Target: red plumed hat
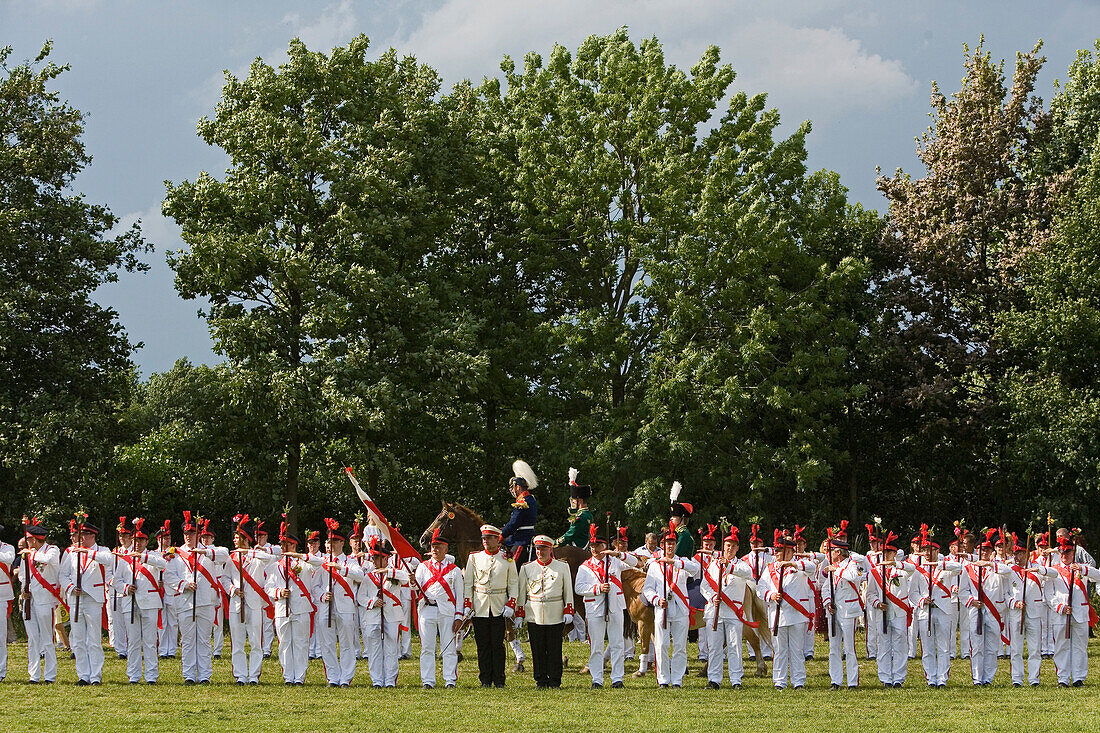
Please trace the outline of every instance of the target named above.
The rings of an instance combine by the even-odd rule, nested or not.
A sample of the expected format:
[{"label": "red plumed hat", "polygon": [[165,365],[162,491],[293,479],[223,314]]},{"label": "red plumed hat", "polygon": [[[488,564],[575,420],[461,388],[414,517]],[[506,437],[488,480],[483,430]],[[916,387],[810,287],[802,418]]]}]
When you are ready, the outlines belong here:
[{"label": "red plumed hat", "polygon": [[196,525],[192,522],[192,512],[188,510],[183,510],[183,523],[182,532],[196,532],[198,529]]}]

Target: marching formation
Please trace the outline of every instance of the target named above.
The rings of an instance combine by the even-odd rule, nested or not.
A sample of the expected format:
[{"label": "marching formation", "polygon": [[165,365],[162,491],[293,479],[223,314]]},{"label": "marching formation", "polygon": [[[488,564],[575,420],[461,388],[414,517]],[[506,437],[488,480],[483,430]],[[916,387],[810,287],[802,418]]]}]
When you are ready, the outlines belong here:
[{"label": "marching formation", "polygon": [[[1039,685],[1042,660],[1052,659],[1059,686],[1080,686],[1087,677],[1089,627],[1097,622],[1088,595],[1100,572],[1071,529],[1022,537],[995,527],[975,537],[958,521],[945,550],[924,524],[905,550],[878,522],[866,525],[868,552],[853,552],[847,521],[828,529],[817,551],[808,550],[804,527],[775,531],[767,547],[758,524],[749,524],[748,549],[742,554],[738,526],[705,524],[698,553],[687,525],[694,512],[673,484],[668,527],[629,551],[627,526],[601,533],[575,469],[570,469],[571,525],[557,540],[535,532],[537,479],[526,464],[517,461],[511,482],[512,516],[502,529],[479,521],[475,539],[448,536],[457,523],[447,506],[421,539],[428,556],[398,551],[388,523],[356,520],[347,533],[335,519],[325,519],[326,531],[308,533],[304,549],[283,518],[276,544],[269,543],[264,523],[241,513],[233,519],[232,547],[218,546],[211,522],[184,511],[180,545],[174,544],[170,519],[152,529],[143,518],[120,518],[114,548],[100,544],[101,530],[80,514],[70,522],[68,548],[50,544],[51,532],[35,518],[25,519],[20,549],[0,542],[0,599],[21,615],[28,639],[28,676],[31,683],[53,683],[58,673],[54,640],[62,607],[71,621],[68,635],[79,685],[101,684],[104,664],[103,629],[125,666],[130,684],[157,684],[162,661],[180,655],[184,684],[208,684],[228,627],[232,675],[238,685],[257,685],[275,643],[285,685],[303,685],[311,659],[321,658],[329,687],[351,687],[359,660],[366,659],[370,686],[389,689],[398,685],[398,661],[411,653],[411,629],[420,635],[420,684],[429,689],[441,684],[454,688],[465,632],[472,627],[481,686],[505,686],[507,640],[526,623],[536,687],[561,687],[563,639],[572,634],[591,645],[586,667],[593,688],[604,687],[606,663],[610,663],[610,688],[624,687],[625,661],[641,643],[640,678],[652,662],[659,687],[681,687],[688,668],[688,632],[695,628],[709,688],[742,687],[746,646],[760,669],[770,659],[775,688],[802,688],[818,636],[826,639],[832,688],[859,686],[859,656],[875,662],[879,684],[900,688],[907,680],[908,660],[919,657],[927,686],[946,687],[954,657],[969,658],[972,685],[989,686],[1005,658],[1013,686]],[[7,674],[7,636],[0,645],[0,680]],[[519,669],[524,659],[519,642],[512,641]],[[856,631],[865,631],[864,649],[856,649]]]}]

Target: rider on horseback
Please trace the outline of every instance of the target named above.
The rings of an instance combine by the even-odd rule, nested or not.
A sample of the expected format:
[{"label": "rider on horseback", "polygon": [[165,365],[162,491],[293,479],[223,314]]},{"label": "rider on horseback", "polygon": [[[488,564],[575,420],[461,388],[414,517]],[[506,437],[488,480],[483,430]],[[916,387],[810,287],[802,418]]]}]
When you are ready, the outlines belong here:
[{"label": "rider on horseback", "polygon": [[509,520],[501,530],[503,544],[509,556],[515,560],[517,564],[522,564],[528,560],[527,552],[532,540],[538,513],[538,504],[530,491],[537,487],[538,481],[532,469],[523,461],[517,461],[513,463],[514,476],[509,480],[509,490],[515,500],[512,504],[512,512]]},{"label": "rider on horseback", "polygon": [[556,546],[571,545],[582,548],[588,544],[589,540],[590,528],[594,523],[594,518],[587,506],[587,501],[591,494],[591,487],[586,485],[579,485],[576,480],[579,473],[577,469],[569,468],[569,485],[571,493],[569,520],[570,525],[566,532],[556,540]]}]

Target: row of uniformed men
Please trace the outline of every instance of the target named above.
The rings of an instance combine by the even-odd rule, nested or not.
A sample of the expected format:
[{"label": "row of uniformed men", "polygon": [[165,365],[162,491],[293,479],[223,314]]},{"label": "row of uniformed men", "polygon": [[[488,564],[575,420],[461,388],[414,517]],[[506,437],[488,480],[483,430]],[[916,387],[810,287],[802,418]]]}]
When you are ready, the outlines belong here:
[{"label": "row of uniformed men", "polygon": [[[703,539],[703,551],[665,568],[664,575],[648,573],[645,596],[657,607],[657,683],[680,685],[686,668],[686,637],[690,614],[687,585],[691,577],[702,577],[700,589],[707,600],[700,640],[708,660],[708,687],[720,686],[725,656],[731,684],[738,686],[742,678],[741,644],[744,628],[771,626],[774,655],[773,680],[776,687],[805,685],[805,658],[812,656],[815,595],[822,599],[828,643],[832,687],[859,685],[854,633],[861,619],[867,628],[867,657],[877,661],[878,677],[884,686],[899,687],[905,679],[908,658],[917,656],[910,632],[919,640],[927,685],[942,688],[947,681],[958,628],[964,657],[970,657],[973,684],[989,685],[1002,650],[1010,657],[1012,683],[1023,685],[1027,645],[1026,681],[1037,686],[1045,639],[1049,639],[1060,686],[1081,685],[1087,673],[1087,642],[1091,608],[1088,603],[1088,585],[1100,577],[1088,554],[1064,530],[1059,533],[1057,548],[1047,548],[1046,534],[1038,537],[1035,553],[997,530],[990,530],[975,554],[970,536],[963,530],[946,557],[939,556],[940,546],[925,534],[914,539],[912,554],[907,559],[894,544],[896,535],[881,536],[869,524],[870,552],[864,556],[849,551],[845,521],[822,545],[822,552],[808,553],[799,527],[792,537],[777,530],[772,548],[764,548],[754,524],[750,552],[739,558],[736,526],[723,540],[721,552],[715,549],[714,527]],[[747,585],[767,604],[767,619],[753,618],[743,602]],[[661,552],[674,553],[677,535],[671,530],[663,535]]]},{"label": "row of uniformed men", "polygon": [[[161,549],[148,550],[142,519],[136,519],[125,550],[113,551],[96,543],[99,529],[87,522],[72,522],[73,545],[63,551],[46,541],[47,531],[33,519],[25,527],[25,548],[17,554],[10,545],[0,547],[0,561],[15,568],[21,587],[19,607],[28,633],[28,671],[32,682],[52,682],[56,677],[56,657],[53,644],[53,611],[60,603],[68,608],[71,621],[70,639],[79,684],[97,684],[102,680],[103,654],[101,629],[114,625],[116,650],[126,657],[129,681],[155,683],[159,675],[158,658],[172,654],[177,633],[182,649],[183,675],[187,684],[208,682],[212,674],[212,633],[223,603],[232,639],[232,670],[238,684],[258,684],[263,657],[273,635],[280,639],[279,654],[286,684],[301,684],[305,677],[311,637],[316,637],[330,686],[350,685],[362,637],[374,686],[391,686],[396,684],[399,643],[411,597],[410,573],[389,564],[392,548],[384,541],[373,541],[369,555],[344,555],[337,523],[329,521],[329,553],[296,553],[298,540],[282,528],[280,547],[252,543],[263,538],[243,515],[237,517],[232,550],[210,544],[209,529],[184,512],[184,545],[168,548],[167,521],[161,533]],[[0,680],[6,673],[6,638],[0,648]],[[6,588],[0,584],[0,598],[14,595],[10,578]],[[430,573],[433,563],[424,563],[413,572]],[[178,632],[169,629],[169,618],[178,625]],[[264,625],[271,629],[264,640]]]}]

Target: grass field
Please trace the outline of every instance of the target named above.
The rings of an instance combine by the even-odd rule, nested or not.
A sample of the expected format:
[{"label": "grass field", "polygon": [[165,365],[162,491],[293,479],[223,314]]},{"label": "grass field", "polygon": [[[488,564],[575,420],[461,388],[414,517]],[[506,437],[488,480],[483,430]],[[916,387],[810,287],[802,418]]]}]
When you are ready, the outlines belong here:
[{"label": "grass field", "polygon": [[906,688],[885,690],[878,683],[873,662],[861,661],[861,689],[830,691],[827,669],[827,643],[819,638],[817,659],[808,662],[808,684],[804,690],[775,691],[770,680],[746,676],[744,690],[707,690],[691,645],[689,675],[682,690],[658,689],[652,674],[642,679],[629,678],[637,663],[627,662],[627,690],[590,690],[590,678],[578,672],[588,647],[580,643],[566,644],[571,661],[560,690],[535,690],[530,672],[508,674],[506,690],[483,690],[478,686],[474,644],[466,644],[457,690],[424,690],[420,685],[415,640],[413,660],[402,662],[398,689],[372,690],[362,661],[354,685],[349,689],[327,688],[319,661],[312,662],[305,687],[285,688],[276,657],[266,661],[261,686],[234,686],[227,655],[216,662],[211,686],[182,686],[179,660],[163,660],[159,685],[127,685],[123,662],[109,650],[102,686],[78,687],[68,654],[60,655],[58,685],[26,685],[26,646],[10,644],[8,677],[0,686],[0,718],[5,730],[73,731],[161,730],[236,731],[456,730],[475,731],[635,731],[726,730],[749,731],[836,730],[931,731],[1100,731],[1100,639],[1090,643],[1090,679],[1083,688],[1058,689],[1050,660],[1043,660],[1042,687],[1014,689],[1008,678],[1008,661],[1002,659],[994,686],[978,690],[970,685],[967,662],[956,659],[948,689],[927,689],[917,660],[911,663]]}]

